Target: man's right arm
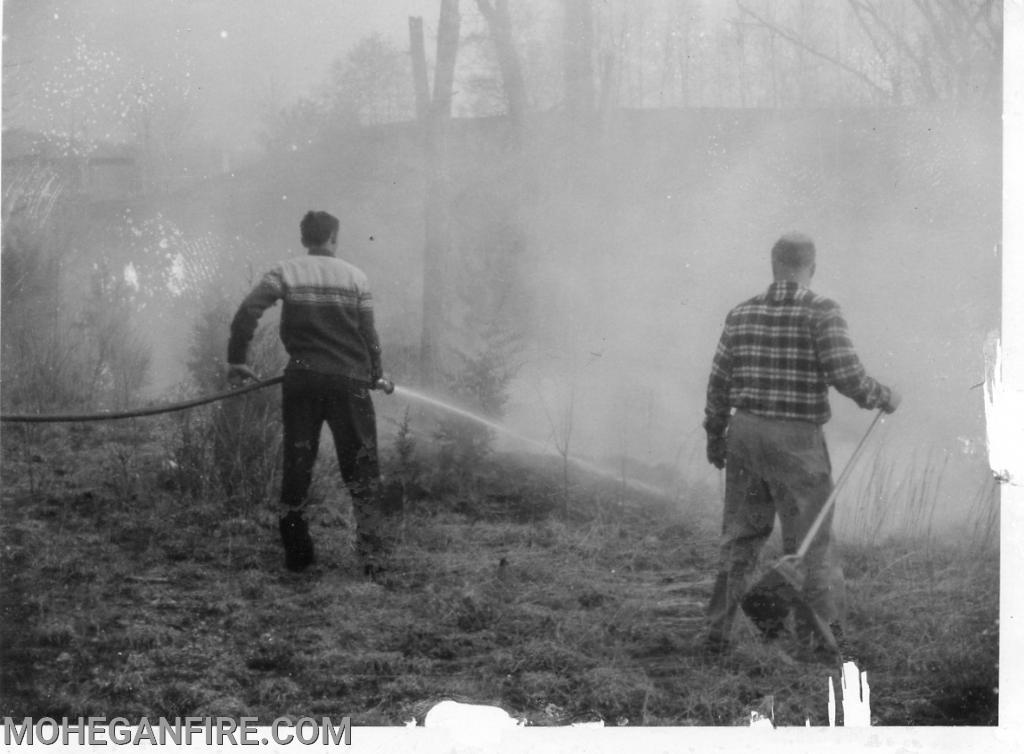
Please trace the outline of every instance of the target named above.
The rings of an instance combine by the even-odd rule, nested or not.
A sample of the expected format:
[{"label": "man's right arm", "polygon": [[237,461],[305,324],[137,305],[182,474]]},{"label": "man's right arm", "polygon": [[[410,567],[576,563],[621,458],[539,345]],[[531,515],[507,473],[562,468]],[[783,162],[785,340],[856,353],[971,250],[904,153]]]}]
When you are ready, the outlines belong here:
[{"label": "man's right arm", "polygon": [[366,345],[371,365],[371,384],[375,384],[383,375],[381,359],[381,349],[375,325],[372,293],[367,286],[360,290],[358,301],[358,311],[359,331]]},{"label": "man's right arm", "polygon": [[268,272],[244,299],[232,320],[228,347],[227,360],[229,365],[245,365],[247,358],[248,348],[263,312],[275,304],[284,294],[283,280],[280,271],[276,269]]}]

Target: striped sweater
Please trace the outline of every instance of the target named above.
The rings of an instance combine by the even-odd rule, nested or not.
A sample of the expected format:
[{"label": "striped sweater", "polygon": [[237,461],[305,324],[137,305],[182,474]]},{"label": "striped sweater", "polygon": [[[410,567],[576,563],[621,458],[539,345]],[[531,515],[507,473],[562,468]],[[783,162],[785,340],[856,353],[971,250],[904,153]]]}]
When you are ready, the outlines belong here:
[{"label": "striped sweater", "polygon": [[863,408],[880,408],[887,404],[891,396],[890,389],[867,375],[848,336],[846,323],[837,303],[793,282],[784,281],[774,283],[763,293],[737,306],[729,313],[714,356],[707,392],[705,427],[712,436],[721,436],[725,431],[731,409],[735,408],[768,418],[800,420],[823,424],[832,416],[827,395],[830,384]]},{"label": "striped sweater", "polygon": [[289,356],[288,371],[297,369],[342,376],[371,383],[382,375],[380,346],[374,323],[372,297],[366,275],[353,265],[332,256],[311,252],[306,256],[281,262],[268,271],[243,301],[232,321],[228,352],[228,363],[245,363],[248,347],[261,315],[279,299],[283,301],[280,323],[280,337]]}]

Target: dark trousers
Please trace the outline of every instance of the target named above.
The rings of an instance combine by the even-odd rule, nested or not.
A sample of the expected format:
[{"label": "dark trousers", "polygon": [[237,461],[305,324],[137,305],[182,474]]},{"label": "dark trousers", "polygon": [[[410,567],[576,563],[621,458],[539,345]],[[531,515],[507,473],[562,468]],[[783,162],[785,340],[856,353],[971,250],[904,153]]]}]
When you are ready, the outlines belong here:
[{"label": "dark trousers", "polygon": [[367,384],[339,376],[298,370],[286,371],[282,387],[283,453],[282,506],[294,509],[305,502],[312,480],[313,468],[317,457],[322,426],[326,422],[333,436],[340,473],[351,495],[357,532],[357,550],[361,556],[371,556],[382,549],[382,524],[379,505],[380,481],[375,412]]},{"label": "dark trousers", "polygon": [[[781,523],[783,551],[787,554],[795,553],[828,498],[832,488],[830,460],[821,427],[807,422],[770,420],[739,411],[731,418],[727,438],[726,487],[720,554],[720,569],[708,610],[711,637],[724,639],[729,635],[741,600],[750,585],[762,547],[772,532],[776,515]],[[842,616],[843,592],[842,568],[835,562],[830,512],[806,553],[803,563],[806,573],[804,599],[826,623],[840,623]],[[798,633],[807,632],[807,627],[797,626]]]}]

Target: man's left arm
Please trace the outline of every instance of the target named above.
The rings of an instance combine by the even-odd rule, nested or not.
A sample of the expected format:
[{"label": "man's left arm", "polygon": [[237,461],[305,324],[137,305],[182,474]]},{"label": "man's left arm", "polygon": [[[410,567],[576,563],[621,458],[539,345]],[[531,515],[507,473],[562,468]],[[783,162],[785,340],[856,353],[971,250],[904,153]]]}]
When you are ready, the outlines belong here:
[{"label": "man's left arm", "polygon": [[819,359],[825,373],[826,381],[844,395],[855,401],[860,408],[871,409],[881,408],[886,409],[893,408],[893,391],[868,375],[857,355],[849,336],[846,322],[838,306],[830,301],[818,321],[815,336]]}]

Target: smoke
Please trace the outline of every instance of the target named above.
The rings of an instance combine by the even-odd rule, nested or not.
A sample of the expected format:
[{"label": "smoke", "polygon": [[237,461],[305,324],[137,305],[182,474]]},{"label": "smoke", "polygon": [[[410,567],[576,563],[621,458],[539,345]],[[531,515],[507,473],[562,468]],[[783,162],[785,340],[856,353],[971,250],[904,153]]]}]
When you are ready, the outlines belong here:
[{"label": "smoke", "polygon": [[[703,112],[701,124],[677,114],[648,115],[643,143],[623,129],[615,142],[538,200],[529,266],[537,311],[534,350],[514,389],[509,421],[518,431],[542,439],[559,435],[550,413],[565,410],[572,396],[572,451],[608,463],[624,455],[652,466],[666,463],[691,480],[710,481],[714,475],[704,459],[703,404],[713,350],[728,310],[771,283],[769,249],[781,232],[803,230],[817,241],[819,265],[811,288],[840,302],[860,358],[871,376],[902,391],[904,402],[871,444],[904,487],[930,486],[930,530],[953,531],[990,475],[986,464],[983,392],[973,387],[984,378],[984,341],[998,328],[1000,287],[999,132],[995,113],[936,117],[926,113],[814,113],[786,118],[772,113]],[[837,476],[871,419],[869,413],[832,391],[833,420],[825,427]],[[850,483],[852,495],[868,481],[869,468]]]},{"label": "smoke", "polygon": [[[618,113],[599,136],[574,143],[553,115],[540,115],[522,160],[533,185],[495,190],[511,180],[493,123],[463,130],[451,149],[454,173],[468,199],[458,223],[462,259],[452,259],[452,301],[481,285],[482,256],[507,245],[506,226],[479,219],[513,217],[525,239],[524,250],[497,260],[508,272],[490,279],[515,282],[515,315],[523,346],[506,419],[512,430],[543,442],[569,443],[572,454],[611,464],[624,457],[708,479],[701,424],[707,375],[720,328],[729,309],[770,284],[769,248],[780,233],[800,229],[815,238],[820,256],[813,289],[840,302],[868,373],[902,391],[905,402],[880,439],[895,464],[933,447],[965,465],[944,478],[972,479],[982,466],[972,449],[984,443],[983,380],[983,343],[999,324],[1000,113],[861,109],[777,110],[703,108]],[[298,252],[297,221],[308,208],[327,208],[342,217],[342,254],[370,273],[386,355],[414,347],[418,335],[423,237],[422,153],[418,133],[410,126],[336,134],[240,168],[223,155],[232,148],[253,147],[261,112],[287,105],[322,84],[330,64],[373,30],[402,40],[409,13],[426,17],[429,36],[437,4],[247,0],[212,3],[140,3],[135,0],[13,1],[5,3],[5,126],[67,132],[71,137],[170,145],[201,141],[231,145],[176,173],[166,171],[139,192],[114,269],[131,268],[142,290],[160,290],[141,316],[155,346],[159,389],[178,377],[197,302],[211,290],[234,301],[270,263]],[[837,470],[871,417],[837,394],[828,431]],[[174,150],[142,149],[140,164],[174,163]],[[105,242],[92,238],[76,247],[83,263]]]}]

